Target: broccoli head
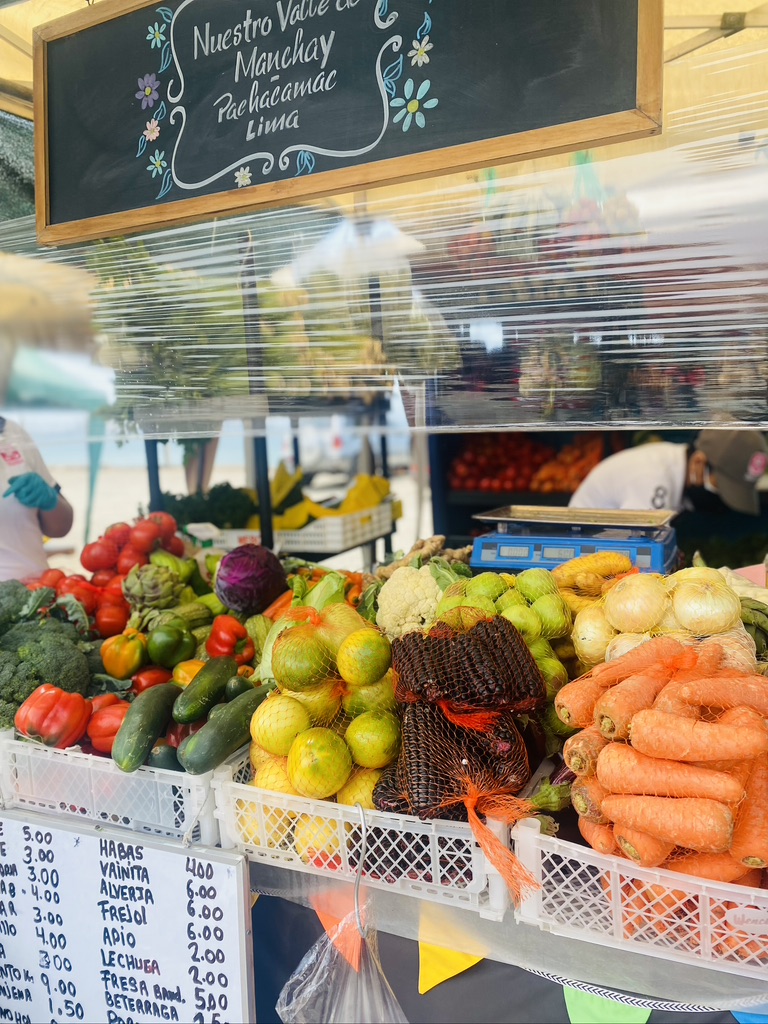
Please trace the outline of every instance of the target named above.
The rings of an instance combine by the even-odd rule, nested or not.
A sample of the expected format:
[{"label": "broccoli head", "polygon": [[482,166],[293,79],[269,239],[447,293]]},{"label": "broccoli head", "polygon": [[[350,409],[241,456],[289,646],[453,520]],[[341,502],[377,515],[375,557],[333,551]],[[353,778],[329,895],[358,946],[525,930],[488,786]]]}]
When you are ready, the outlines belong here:
[{"label": "broccoli head", "polygon": [[16,580],[11,580],[0,583],[0,634],[4,633],[12,624],[20,618],[24,607],[30,598],[30,592],[25,585]]},{"label": "broccoli head", "polygon": [[44,619],[36,622],[20,623],[8,630],[0,639],[0,727],[11,727],[16,711],[26,698],[41,684],[48,683],[69,692],[86,693],[90,679],[87,657],[66,634],[66,623]]}]

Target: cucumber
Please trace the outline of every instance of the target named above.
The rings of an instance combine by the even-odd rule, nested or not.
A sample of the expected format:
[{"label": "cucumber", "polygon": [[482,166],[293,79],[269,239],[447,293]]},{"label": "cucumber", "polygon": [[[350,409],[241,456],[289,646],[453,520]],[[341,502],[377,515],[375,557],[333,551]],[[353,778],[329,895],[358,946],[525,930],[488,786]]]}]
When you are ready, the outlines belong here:
[{"label": "cucumber", "polygon": [[179,762],[190,774],[199,775],[213,770],[241,747],[250,741],[250,721],[255,710],[274,688],[272,684],[266,684],[243,693],[227,704],[197,732],[183,740],[177,751]]},{"label": "cucumber", "polygon": [[112,750],[112,758],[121,770],[127,772],[134,772],[143,764],[158,738],[163,735],[172,717],[172,710],[181,688],[174,683],[168,682],[151,687],[137,695],[131,704],[116,736]]},{"label": "cucumber", "polygon": [[176,749],[163,739],[158,739],[153,746],[146,759],[145,765],[151,767],[177,771],[183,771],[176,754]]},{"label": "cucumber", "polygon": [[226,683],[224,695],[226,700],[230,701],[241,694],[245,693],[254,688],[254,683],[248,678],[244,676],[236,675],[230,678]]},{"label": "cucumber", "polygon": [[205,717],[209,709],[223,697],[226,686],[230,678],[237,673],[237,664],[234,658],[227,657],[217,657],[209,660],[197,673],[192,680],[181,692],[177,698],[173,707],[173,718],[177,723],[188,724]]}]

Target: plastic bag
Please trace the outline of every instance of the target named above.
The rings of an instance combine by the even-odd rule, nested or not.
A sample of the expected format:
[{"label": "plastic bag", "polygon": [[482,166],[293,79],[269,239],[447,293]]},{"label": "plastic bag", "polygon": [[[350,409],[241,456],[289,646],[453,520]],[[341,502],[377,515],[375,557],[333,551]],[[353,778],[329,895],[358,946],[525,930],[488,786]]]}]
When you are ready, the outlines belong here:
[{"label": "plastic bag", "polygon": [[409,1024],[383,972],[379,958],[375,932],[367,930],[364,937],[358,929],[356,914],[352,912],[345,917],[330,935],[326,932],[308,951],[281,991],[275,1008],[283,1024]]}]

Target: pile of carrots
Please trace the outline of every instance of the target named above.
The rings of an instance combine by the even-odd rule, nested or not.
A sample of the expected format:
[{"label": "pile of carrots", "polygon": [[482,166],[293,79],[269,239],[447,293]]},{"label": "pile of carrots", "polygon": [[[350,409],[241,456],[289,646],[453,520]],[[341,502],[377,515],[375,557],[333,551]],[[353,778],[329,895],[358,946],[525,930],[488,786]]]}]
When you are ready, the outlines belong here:
[{"label": "pile of carrots", "polygon": [[[768,889],[768,678],[722,667],[723,651],[714,638],[691,648],[661,635],[567,684],[558,693],[554,706],[562,721],[579,729],[564,744],[563,759],[576,776],[571,795],[583,839],[598,852],[624,857],[645,868],[657,867],[721,883]],[[630,879],[621,889],[626,907],[662,932],[674,924],[675,914],[686,915],[686,893]],[[749,957],[765,947],[723,924],[724,946]]]}]

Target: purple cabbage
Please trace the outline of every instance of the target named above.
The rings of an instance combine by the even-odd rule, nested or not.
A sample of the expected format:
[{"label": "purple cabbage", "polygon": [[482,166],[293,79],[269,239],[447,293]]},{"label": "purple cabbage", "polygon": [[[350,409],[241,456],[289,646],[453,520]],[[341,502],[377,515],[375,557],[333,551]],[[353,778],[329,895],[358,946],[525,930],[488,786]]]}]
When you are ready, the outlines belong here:
[{"label": "purple cabbage", "polygon": [[228,609],[243,613],[248,616],[263,612],[273,601],[288,589],[287,577],[282,565],[272,551],[263,546],[255,544],[242,544],[221,558],[216,572],[214,589],[217,596]]}]

